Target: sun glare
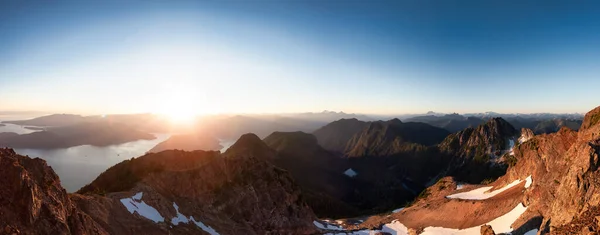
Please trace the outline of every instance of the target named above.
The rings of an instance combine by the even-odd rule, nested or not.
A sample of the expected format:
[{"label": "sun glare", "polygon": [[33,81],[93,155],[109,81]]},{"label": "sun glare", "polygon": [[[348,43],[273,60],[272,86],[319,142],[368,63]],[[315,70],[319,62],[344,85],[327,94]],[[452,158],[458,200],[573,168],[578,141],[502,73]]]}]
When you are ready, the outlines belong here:
[{"label": "sun glare", "polygon": [[189,89],[178,87],[180,88],[170,88],[160,97],[160,101],[156,111],[158,114],[163,115],[169,119],[174,123],[179,124],[188,124],[193,122],[195,118],[202,113],[202,100],[196,95],[197,93]]}]

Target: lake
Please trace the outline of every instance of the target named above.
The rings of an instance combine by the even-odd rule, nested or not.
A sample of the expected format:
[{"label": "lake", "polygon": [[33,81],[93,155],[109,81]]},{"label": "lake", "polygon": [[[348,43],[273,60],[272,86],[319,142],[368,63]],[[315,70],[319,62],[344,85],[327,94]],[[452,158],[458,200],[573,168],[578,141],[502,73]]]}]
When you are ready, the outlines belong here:
[{"label": "lake", "polygon": [[[125,160],[144,155],[148,151],[161,142],[169,138],[171,134],[154,134],[157,138],[153,140],[140,140],[117,145],[106,146],[102,147],[86,145],[57,149],[14,149],[18,154],[25,155],[33,158],[38,157],[45,160],[53,169],[60,178],[62,186],[69,192],[74,192],[92,181],[101,173],[112,166]],[[13,132],[19,134],[28,134],[36,131],[27,129],[22,126],[13,124],[3,123],[6,126],[0,126],[0,132]],[[220,139],[219,142],[223,146],[222,153],[236,141],[234,140],[228,140]]]},{"label": "lake", "polygon": [[124,160],[143,155],[157,144],[167,139],[171,135],[167,134],[154,134],[157,138],[153,140],[140,140],[117,145],[101,147],[87,145],[58,149],[14,149],[18,154],[27,155],[33,158],[38,157],[47,161],[48,165],[50,165],[60,178],[62,186],[69,192],[74,192],[92,181],[101,173],[110,167]]}]

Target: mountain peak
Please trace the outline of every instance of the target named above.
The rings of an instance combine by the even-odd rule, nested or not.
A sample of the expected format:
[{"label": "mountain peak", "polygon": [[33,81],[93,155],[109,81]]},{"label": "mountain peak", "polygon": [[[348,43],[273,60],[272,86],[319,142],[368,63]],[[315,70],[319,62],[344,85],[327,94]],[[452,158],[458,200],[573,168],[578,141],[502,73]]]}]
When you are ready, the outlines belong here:
[{"label": "mountain peak", "polygon": [[275,150],[279,151],[286,148],[286,146],[291,145],[300,146],[303,148],[313,148],[318,145],[317,139],[314,135],[306,133],[299,131],[294,132],[274,132],[265,138],[264,141],[266,144]]},{"label": "mountain peak", "polygon": [[390,120],[389,119],[388,123],[393,124],[402,124],[402,121],[401,120],[397,118],[394,118]]},{"label": "mountain peak", "polygon": [[253,133],[248,133],[242,135],[224,154],[225,156],[230,157],[235,156],[237,157],[249,155],[259,158],[264,159],[270,159],[275,157],[274,151],[267,146],[266,143],[261,140],[258,136]]},{"label": "mountain peak", "polygon": [[581,130],[585,130],[590,128],[596,125],[600,124],[600,106],[599,106],[594,109],[588,112],[585,116],[583,122],[581,126]]}]

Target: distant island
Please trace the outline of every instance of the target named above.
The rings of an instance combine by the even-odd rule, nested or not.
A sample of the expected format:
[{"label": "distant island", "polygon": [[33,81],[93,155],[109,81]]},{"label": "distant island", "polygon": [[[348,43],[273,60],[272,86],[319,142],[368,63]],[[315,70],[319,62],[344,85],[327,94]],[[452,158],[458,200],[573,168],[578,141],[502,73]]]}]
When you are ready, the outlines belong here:
[{"label": "distant island", "polygon": [[46,127],[41,127],[31,126],[27,126],[23,128],[26,128],[24,129],[34,130],[43,131],[47,129]]},{"label": "distant island", "polygon": [[166,150],[177,150],[192,151],[196,150],[213,151],[217,151],[224,147],[220,145],[218,140],[214,137],[204,136],[193,134],[187,134],[183,135],[176,135],[172,136],[168,139],[158,144],[147,152],[154,153],[160,152]]},{"label": "distant island", "polygon": [[0,147],[23,148],[48,149],[64,148],[82,145],[105,146],[125,143],[138,140],[151,140],[157,138],[149,133],[143,132],[125,125],[107,122],[91,122],[59,127],[53,127],[45,128],[45,130],[21,135],[14,133],[3,133],[0,136]]}]

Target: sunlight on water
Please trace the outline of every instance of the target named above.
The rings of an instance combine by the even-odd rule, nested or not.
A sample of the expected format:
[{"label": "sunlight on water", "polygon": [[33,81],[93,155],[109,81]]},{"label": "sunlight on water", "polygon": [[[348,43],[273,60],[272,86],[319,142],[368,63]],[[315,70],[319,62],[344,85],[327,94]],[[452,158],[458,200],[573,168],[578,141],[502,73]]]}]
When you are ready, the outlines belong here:
[{"label": "sunlight on water", "polygon": [[74,192],[92,181],[101,173],[110,167],[124,160],[143,155],[157,144],[167,139],[171,135],[167,134],[154,134],[157,138],[153,140],[142,140],[116,145],[101,147],[86,145],[67,148],[46,150],[40,149],[15,149],[16,152],[22,155],[27,155],[33,158],[38,157],[44,159],[54,170],[59,176],[62,184],[68,192]]}]

